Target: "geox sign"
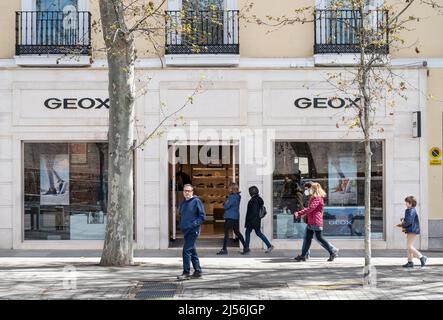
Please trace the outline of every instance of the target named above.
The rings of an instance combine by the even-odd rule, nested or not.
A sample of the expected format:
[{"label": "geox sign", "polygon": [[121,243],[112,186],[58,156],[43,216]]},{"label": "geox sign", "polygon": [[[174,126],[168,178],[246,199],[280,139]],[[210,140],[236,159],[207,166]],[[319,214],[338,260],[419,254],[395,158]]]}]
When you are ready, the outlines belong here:
[{"label": "geox sign", "polygon": [[49,98],[44,101],[44,106],[49,109],[60,109],[58,108],[67,109],[99,109],[104,107],[109,110],[109,98],[104,99],[98,98],[83,98],[79,99],[75,98],[66,98],[62,99],[54,98]]},{"label": "geox sign", "polygon": [[346,107],[351,107],[353,106],[358,107],[358,102],[362,99],[358,97],[354,99],[350,98],[340,98],[336,97],[332,98],[324,98],[320,97],[311,99],[311,98],[302,97],[295,100],[294,104],[296,108],[305,109],[312,107],[315,108],[331,108],[338,109]]}]

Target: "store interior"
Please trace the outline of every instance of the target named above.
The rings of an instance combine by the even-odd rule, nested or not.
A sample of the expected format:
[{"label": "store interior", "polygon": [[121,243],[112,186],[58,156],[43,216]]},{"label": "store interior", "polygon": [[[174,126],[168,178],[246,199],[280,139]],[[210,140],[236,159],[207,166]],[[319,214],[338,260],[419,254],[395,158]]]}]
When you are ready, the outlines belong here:
[{"label": "store interior", "polygon": [[229,194],[229,183],[234,182],[239,183],[238,162],[236,159],[238,155],[237,147],[231,146],[200,146],[176,146],[175,159],[169,163],[169,182],[170,193],[169,200],[169,211],[170,221],[169,225],[170,245],[178,244],[182,242],[183,237],[179,227],[179,209],[180,203],[184,200],[183,191],[183,186],[190,182],[194,187],[194,195],[199,197],[203,203],[205,208],[206,218],[202,226],[199,239],[206,240],[213,240],[214,244],[222,241],[224,236],[224,204]]}]

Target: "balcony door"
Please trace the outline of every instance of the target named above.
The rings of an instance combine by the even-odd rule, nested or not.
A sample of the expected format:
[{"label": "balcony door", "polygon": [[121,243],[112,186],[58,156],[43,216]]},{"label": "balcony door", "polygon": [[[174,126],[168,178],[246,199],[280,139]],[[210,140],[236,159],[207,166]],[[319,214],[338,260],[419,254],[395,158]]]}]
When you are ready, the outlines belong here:
[{"label": "balcony door", "polygon": [[[360,13],[350,0],[341,1],[335,0],[317,0],[316,28],[316,45],[323,48],[329,47],[326,51],[337,53],[359,52],[359,30],[362,25],[362,19]],[[385,13],[379,9],[383,4],[384,0],[365,0],[365,22],[366,26],[374,31],[375,37],[382,26],[386,17]]]},{"label": "balcony door", "polygon": [[[207,45],[222,45],[224,42],[224,0],[183,0],[182,4],[182,8],[185,18],[183,22],[183,25],[187,26],[186,30],[189,30],[183,35],[185,42],[189,45],[197,45],[203,47]],[[204,51],[204,47],[199,49]]]},{"label": "balcony door", "polygon": [[326,9],[329,10],[326,15],[327,23],[325,24],[327,37],[332,44],[339,45],[358,45],[359,42],[358,37],[358,30],[361,21],[359,12],[355,9],[350,1],[340,1],[340,5],[337,6],[338,1],[334,0],[326,0]]},{"label": "balcony door", "polygon": [[78,0],[36,0],[36,11],[36,41],[38,44],[51,46],[52,45],[62,46],[65,45],[75,45],[79,43],[82,36],[79,31]]}]

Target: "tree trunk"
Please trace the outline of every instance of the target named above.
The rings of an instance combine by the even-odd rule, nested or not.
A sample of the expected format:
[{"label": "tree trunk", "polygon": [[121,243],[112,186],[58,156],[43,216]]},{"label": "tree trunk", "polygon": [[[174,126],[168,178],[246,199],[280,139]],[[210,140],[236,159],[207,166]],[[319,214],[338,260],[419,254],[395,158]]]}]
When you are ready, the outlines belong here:
[{"label": "tree trunk", "polygon": [[370,217],[371,207],[370,203],[371,199],[371,165],[372,155],[370,142],[371,142],[369,135],[367,135],[364,142],[365,146],[365,187],[364,191],[365,197],[365,254],[364,283],[364,285],[371,285],[373,276],[371,273],[372,272],[371,257],[371,215]]},{"label": "tree trunk", "polygon": [[106,232],[104,246],[100,263],[102,265],[125,266],[133,263],[133,152],[132,148],[134,137],[134,104],[135,100],[134,81],[134,62],[135,56],[133,35],[127,30],[124,19],[124,11],[120,0],[100,0],[100,9],[104,40],[106,44],[107,54],[109,84],[108,88],[110,101],[108,142],[109,146],[109,173],[108,184],[109,188]]},{"label": "tree trunk", "polygon": [[371,210],[371,163],[372,159],[371,144],[371,124],[370,120],[371,96],[371,88],[369,88],[369,80],[371,69],[367,64],[368,64],[366,57],[366,46],[368,42],[368,31],[366,23],[365,1],[359,4],[359,10],[361,19],[359,32],[360,36],[360,63],[358,73],[359,71],[359,91],[360,95],[363,99],[363,109],[359,111],[363,114],[360,119],[364,135],[365,157],[365,186],[364,190],[365,216],[365,237],[364,241],[365,251],[365,263],[363,273],[363,286],[372,286],[375,282],[374,278],[375,274],[372,269],[371,260],[372,251],[371,244],[371,218],[370,214]]}]

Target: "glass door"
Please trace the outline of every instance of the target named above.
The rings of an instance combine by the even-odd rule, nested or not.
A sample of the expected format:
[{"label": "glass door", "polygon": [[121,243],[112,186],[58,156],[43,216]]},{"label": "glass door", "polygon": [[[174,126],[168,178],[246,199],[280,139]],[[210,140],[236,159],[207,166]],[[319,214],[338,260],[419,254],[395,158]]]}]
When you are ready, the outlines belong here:
[{"label": "glass door", "polygon": [[79,32],[78,1],[76,0],[37,0],[36,25],[36,43],[40,45],[74,45],[79,43]]},{"label": "glass door", "polygon": [[187,44],[194,44],[199,46],[212,45],[223,45],[224,23],[224,0],[183,0],[183,10],[185,13],[185,17],[184,25],[187,25],[190,29],[188,33],[183,35]]}]

